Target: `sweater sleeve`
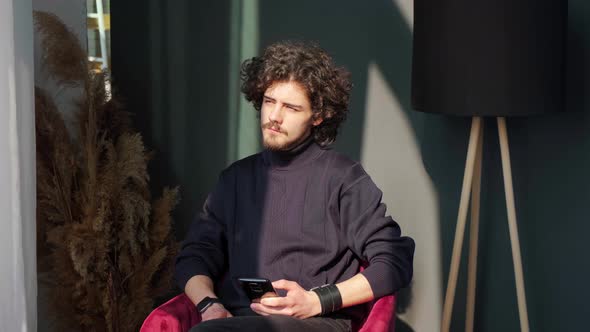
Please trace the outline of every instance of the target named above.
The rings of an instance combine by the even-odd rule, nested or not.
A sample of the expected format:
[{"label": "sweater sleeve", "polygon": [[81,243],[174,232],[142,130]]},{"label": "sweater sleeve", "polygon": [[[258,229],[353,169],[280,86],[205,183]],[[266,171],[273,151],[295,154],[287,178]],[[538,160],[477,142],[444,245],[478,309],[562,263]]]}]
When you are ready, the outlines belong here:
[{"label": "sweater sleeve", "polygon": [[382,192],[365,172],[360,165],[356,164],[346,177],[340,195],[340,204],[341,228],[351,249],[355,254],[368,263],[368,267],[361,272],[368,281],[376,298],[391,294],[408,285],[412,278],[413,270],[413,258],[415,246],[414,242],[411,238],[401,235],[400,226],[389,216],[385,216],[386,210],[385,204],[381,202]]},{"label": "sweater sleeve", "polygon": [[201,211],[192,223],[178,254],[175,265],[175,280],[178,286],[183,290],[191,277],[198,275],[204,275],[209,277],[214,280],[220,277],[225,268],[227,253],[226,226],[226,215],[224,198],[228,198],[227,191],[227,180],[222,172],[222,174],[215,188],[208,196]]}]

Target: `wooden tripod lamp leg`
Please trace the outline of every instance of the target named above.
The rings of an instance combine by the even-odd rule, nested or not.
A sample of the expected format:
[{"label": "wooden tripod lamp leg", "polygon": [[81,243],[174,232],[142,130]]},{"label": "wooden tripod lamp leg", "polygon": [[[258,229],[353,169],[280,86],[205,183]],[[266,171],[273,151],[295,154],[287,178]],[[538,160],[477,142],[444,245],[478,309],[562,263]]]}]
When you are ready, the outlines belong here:
[{"label": "wooden tripod lamp leg", "polygon": [[471,221],[469,238],[470,239],[468,266],[466,316],[465,331],[468,332],[473,332],[475,306],[476,285],[477,273],[478,236],[479,230],[480,202],[482,165],[483,145],[483,127],[481,128],[476,155],[472,187],[471,208]]},{"label": "wooden tripod lamp leg", "polygon": [[529,332],[529,325],[528,316],[525,293],[525,289],[519,240],[516,216],[516,212],[514,199],[510,160],[509,146],[505,118],[498,116],[497,121],[501,152],[502,165],[504,177],[505,194],[512,252],[515,276],[520,323],[521,331],[525,332]]},{"label": "wooden tripod lamp leg", "polygon": [[465,170],[462,187],[458,217],[453,247],[451,264],[450,269],[443,310],[443,318],[441,328],[443,332],[449,332],[450,326],[452,315],[452,309],[455,295],[457,279],[460,263],[460,259],[465,227],[471,188],[475,163],[476,152],[482,124],[482,117],[473,117],[472,122],[468,147]]}]

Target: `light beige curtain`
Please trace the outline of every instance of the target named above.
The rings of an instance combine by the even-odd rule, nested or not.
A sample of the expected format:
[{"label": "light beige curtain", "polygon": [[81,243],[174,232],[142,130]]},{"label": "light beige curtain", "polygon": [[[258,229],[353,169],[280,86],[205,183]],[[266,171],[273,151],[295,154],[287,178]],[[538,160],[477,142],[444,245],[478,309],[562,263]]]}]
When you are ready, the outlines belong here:
[{"label": "light beige curtain", "polygon": [[36,331],[36,298],[37,294],[36,277],[36,265],[35,188],[36,184],[35,175],[34,97],[33,80],[33,29],[31,0],[0,0],[0,274],[0,331]]}]

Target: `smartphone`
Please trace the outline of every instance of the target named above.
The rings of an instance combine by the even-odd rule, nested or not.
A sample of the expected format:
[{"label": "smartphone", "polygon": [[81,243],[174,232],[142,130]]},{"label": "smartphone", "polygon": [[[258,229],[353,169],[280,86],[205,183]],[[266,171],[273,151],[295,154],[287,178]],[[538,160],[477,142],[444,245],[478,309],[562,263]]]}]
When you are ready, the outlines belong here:
[{"label": "smartphone", "polygon": [[278,297],[277,293],[269,280],[264,278],[237,278],[242,288],[248,297],[252,302],[259,302],[261,298],[272,297]]}]

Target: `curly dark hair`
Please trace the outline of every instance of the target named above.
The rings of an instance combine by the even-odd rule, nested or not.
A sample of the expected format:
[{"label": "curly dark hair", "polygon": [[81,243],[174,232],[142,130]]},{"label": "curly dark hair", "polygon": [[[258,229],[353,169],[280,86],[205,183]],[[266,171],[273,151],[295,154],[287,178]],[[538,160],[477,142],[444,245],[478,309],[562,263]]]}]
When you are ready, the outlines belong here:
[{"label": "curly dark hair", "polygon": [[262,55],[244,61],[241,68],[241,91],[258,112],[261,108],[264,94],[268,87],[276,82],[287,81],[294,81],[302,85],[307,92],[311,105],[314,120],[321,118],[323,122],[319,125],[312,128],[312,134],[315,141],[323,147],[330,145],[335,141],[339,127],[346,118],[352,85],[350,81],[350,73],[343,68],[336,66],[330,56],[316,44],[297,41],[287,41],[273,44],[267,47]]}]

